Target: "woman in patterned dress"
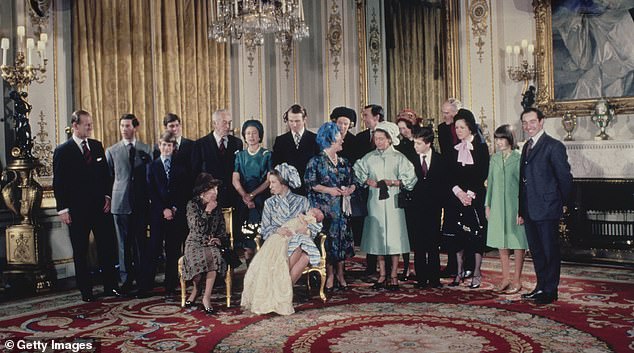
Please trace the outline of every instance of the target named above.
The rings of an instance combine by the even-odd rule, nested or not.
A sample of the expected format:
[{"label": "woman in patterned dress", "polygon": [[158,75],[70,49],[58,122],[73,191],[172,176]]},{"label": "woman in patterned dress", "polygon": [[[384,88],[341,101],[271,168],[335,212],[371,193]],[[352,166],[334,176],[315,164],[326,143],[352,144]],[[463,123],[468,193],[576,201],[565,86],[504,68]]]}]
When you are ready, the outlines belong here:
[{"label": "woman in patterned dress", "polygon": [[203,275],[205,279],[205,286],[202,301],[205,312],[209,314],[214,313],[211,304],[211,294],[217,274],[223,275],[226,271],[226,265],[221,255],[220,246],[227,238],[224,217],[221,210],[217,203],[218,187],[221,182],[208,173],[201,173],[196,180],[193,192],[194,196],[187,206],[187,219],[190,232],[185,243],[182,277],[186,280],[193,280],[193,289],[186,302],[186,306],[191,306],[197,297],[199,290],[199,282]]},{"label": "woman in patterned dress", "polygon": [[328,122],[321,126],[317,134],[317,140],[322,152],[309,161],[304,178],[306,184],[308,188],[308,198],[311,205],[320,209],[325,214],[324,225],[327,236],[326,246],[327,258],[327,269],[326,290],[333,290],[335,274],[340,288],[345,290],[347,286],[344,275],[344,260],[354,255],[354,247],[352,234],[348,226],[348,218],[351,210],[342,208],[345,199],[349,203],[350,197],[356,187],[353,183],[353,173],[351,167],[346,159],[337,155],[342,149],[343,139],[335,122]]}]

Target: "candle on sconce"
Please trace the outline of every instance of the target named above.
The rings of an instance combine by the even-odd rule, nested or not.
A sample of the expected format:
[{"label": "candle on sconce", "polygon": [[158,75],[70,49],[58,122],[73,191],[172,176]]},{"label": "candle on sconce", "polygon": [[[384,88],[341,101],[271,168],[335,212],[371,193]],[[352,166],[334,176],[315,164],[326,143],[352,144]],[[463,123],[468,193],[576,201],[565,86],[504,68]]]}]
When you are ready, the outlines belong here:
[{"label": "candle on sconce", "polygon": [[526,49],[528,45],[528,40],[524,39],[521,41],[521,45],[522,49]]},{"label": "candle on sconce", "polygon": [[45,33],[41,33],[40,36],[40,41],[45,44],[47,43],[48,39],[48,35]]},{"label": "candle on sconce", "polygon": [[27,54],[27,65],[30,66],[32,65],[32,50],[34,47],[34,42],[33,38],[27,38],[26,42]]},{"label": "candle on sconce", "polygon": [[512,46],[508,45],[507,45],[505,50],[506,56],[506,61],[508,66],[512,66],[512,64],[511,59],[512,61],[511,55],[513,51],[513,50]]},{"label": "candle on sconce", "polygon": [[42,42],[40,39],[37,43],[37,51],[39,52],[40,56],[41,63],[42,65],[44,64],[45,54],[45,42]]},{"label": "candle on sconce", "polygon": [[239,11],[238,4],[238,0],[235,0],[234,5],[234,13],[237,18],[238,15],[238,9]]},{"label": "candle on sconce", "polygon": [[533,65],[534,63],[534,49],[535,49],[533,44],[529,44],[527,48],[528,54],[528,61],[529,65]]},{"label": "candle on sconce", "polygon": [[519,66],[520,63],[519,58],[520,50],[520,46],[517,46],[517,45],[513,47],[514,58],[514,62],[515,66]]},{"label": "candle on sconce", "polygon": [[285,13],[286,7],[285,0],[281,0],[281,9],[282,13]]},{"label": "candle on sconce", "polygon": [[18,26],[17,29],[16,33],[18,37],[18,41],[19,39],[20,43],[25,35],[25,27],[23,26]]},{"label": "candle on sconce", "polygon": [[2,49],[2,65],[6,67],[7,51],[9,48],[9,39],[7,38],[2,38],[0,42],[0,49]]},{"label": "candle on sconce", "polygon": [[303,2],[302,0],[298,0],[299,4],[299,8],[300,20],[304,21],[304,13],[303,6]]}]

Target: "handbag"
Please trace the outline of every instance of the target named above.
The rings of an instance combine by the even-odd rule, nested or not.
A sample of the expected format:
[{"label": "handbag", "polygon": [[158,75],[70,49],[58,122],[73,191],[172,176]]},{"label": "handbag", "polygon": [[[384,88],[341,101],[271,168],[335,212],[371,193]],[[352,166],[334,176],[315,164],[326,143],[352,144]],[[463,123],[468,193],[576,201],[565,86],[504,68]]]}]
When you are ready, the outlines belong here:
[{"label": "handbag", "polygon": [[474,237],[482,237],[485,231],[484,226],[481,222],[478,213],[474,207],[465,208],[458,213],[457,221],[458,229]]},{"label": "handbag", "polygon": [[414,194],[412,191],[404,190],[406,189],[401,189],[397,196],[397,207],[400,208],[406,208],[412,205],[413,203]]},{"label": "handbag", "polygon": [[223,259],[228,266],[232,266],[232,268],[236,268],[240,266],[242,263],[236,251],[230,248],[225,246],[220,246],[219,249],[223,258]]}]

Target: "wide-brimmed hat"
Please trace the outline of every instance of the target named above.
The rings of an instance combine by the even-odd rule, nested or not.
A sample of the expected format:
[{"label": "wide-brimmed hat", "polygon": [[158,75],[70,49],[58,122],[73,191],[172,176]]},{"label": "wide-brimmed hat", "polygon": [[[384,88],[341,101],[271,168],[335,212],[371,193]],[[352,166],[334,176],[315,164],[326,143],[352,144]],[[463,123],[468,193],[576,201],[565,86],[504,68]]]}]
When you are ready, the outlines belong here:
[{"label": "wide-brimmed hat", "polygon": [[332,113],[330,114],[330,118],[331,120],[336,122],[336,120],[340,117],[347,117],[351,122],[351,126],[355,126],[356,125],[357,117],[356,112],[352,109],[344,106],[340,106],[333,109]]}]

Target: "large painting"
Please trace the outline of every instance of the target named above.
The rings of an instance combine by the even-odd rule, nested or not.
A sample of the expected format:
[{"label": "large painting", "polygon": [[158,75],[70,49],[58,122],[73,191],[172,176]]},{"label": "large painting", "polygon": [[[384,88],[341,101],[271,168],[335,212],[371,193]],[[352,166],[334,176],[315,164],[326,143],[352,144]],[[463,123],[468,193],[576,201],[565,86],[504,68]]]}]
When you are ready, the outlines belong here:
[{"label": "large painting", "polygon": [[634,0],[534,0],[537,31],[537,64],[538,104],[548,115],[559,115],[566,111],[581,113],[590,112],[598,98],[605,97],[616,109],[618,113],[634,112]]}]

